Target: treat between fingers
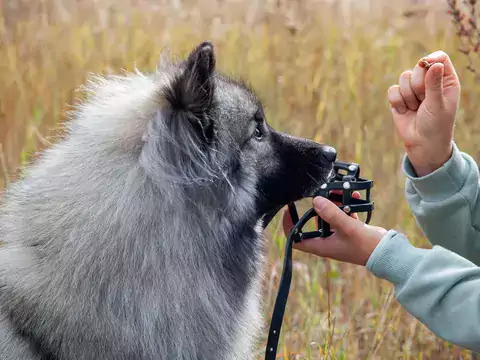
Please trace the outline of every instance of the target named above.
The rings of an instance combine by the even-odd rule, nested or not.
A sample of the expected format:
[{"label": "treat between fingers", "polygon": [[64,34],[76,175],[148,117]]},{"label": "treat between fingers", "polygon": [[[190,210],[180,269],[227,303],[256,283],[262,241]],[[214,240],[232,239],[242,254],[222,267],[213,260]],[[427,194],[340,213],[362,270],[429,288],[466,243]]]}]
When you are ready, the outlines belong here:
[{"label": "treat between fingers", "polygon": [[421,62],[427,70],[433,65],[433,63],[429,63],[429,62],[425,60],[421,60]]}]

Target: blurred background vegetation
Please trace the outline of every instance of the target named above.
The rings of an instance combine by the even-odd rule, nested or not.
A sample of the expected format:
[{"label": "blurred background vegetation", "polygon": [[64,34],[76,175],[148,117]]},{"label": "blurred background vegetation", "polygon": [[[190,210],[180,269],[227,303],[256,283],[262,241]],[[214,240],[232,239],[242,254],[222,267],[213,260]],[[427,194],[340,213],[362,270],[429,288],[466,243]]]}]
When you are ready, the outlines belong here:
[{"label": "blurred background vegetation", "polygon": [[[403,70],[413,67],[420,57],[439,49],[447,50],[457,67],[462,83],[461,108],[457,117],[456,140],[461,149],[479,159],[480,122],[478,118],[480,85],[473,72],[468,70],[469,59],[460,51],[462,44],[447,12],[447,2],[440,0],[357,0],[294,0],[208,0],[202,1],[178,0],[166,1],[130,0],[0,0],[0,189],[20,175],[21,168],[35,157],[36,153],[58,140],[58,129],[78,94],[75,90],[83,84],[90,73],[116,73],[136,67],[143,71],[153,71],[162,50],[167,49],[177,57],[184,56],[197,43],[206,39],[213,41],[217,49],[219,69],[249,81],[264,101],[269,122],[278,129],[333,145],[342,160],[360,162],[364,175],[375,180],[374,198],[377,204],[372,223],[404,231],[417,246],[429,246],[419,231],[403,197],[404,177],[400,170],[403,149],[395,133],[386,97],[388,87],[395,83]],[[283,329],[279,359],[469,359],[475,356],[440,340],[399,306],[388,283],[376,279],[363,268],[296,253],[294,277]],[[268,264],[265,278],[264,309],[268,326],[282,266],[284,237],[277,218],[268,229]],[[268,328],[252,357],[262,359]]]}]

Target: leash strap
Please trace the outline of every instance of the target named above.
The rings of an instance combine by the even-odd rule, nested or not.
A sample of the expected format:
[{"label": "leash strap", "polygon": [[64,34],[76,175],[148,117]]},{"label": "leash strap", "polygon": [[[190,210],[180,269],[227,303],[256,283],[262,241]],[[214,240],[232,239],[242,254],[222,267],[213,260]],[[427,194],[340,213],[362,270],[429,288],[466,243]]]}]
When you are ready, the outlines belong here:
[{"label": "leash strap", "polygon": [[277,349],[279,341],[280,331],[282,324],[290,287],[292,276],[292,237],[290,236],[286,242],[284,264],[281,280],[276,300],[271,322],[267,343],[267,347],[265,359],[268,360],[274,360],[276,357]]},{"label": "leash strap", "polygon": [[[274,360],[276,357],[282,324],[289,293],[292,277],[292,248],[293,244],[306,239],[310,239],[316,237],[327,237],[331,235],[330,225],[318,216],[312,207],[299,219],[298,213],[294,203],[290,203],[288,206],[291,218],[294,225],[287,237],[285,245],[285,253],[282,274],[271,320],[265,355],[265,360]],[[340,203],[339,208],[348,214],[360,212],[367,212],[366,224],[370,222],[371,217],[374,206],[370,199],[370,190],[373,186],[373,182],[359,177],[360,173],[360,169],[358,165],[341,162],[336,162],[334,168],[335,172],[330,182],[322,185],[316,196],[321,196]],[[318,231],[302,232],[302,228],[313,217],[318,217]],[[358,190],[366,190],[366,199],[357,199],[352,197],[353,192]],[[331,193],[332,190],[342,190],[342,195]],[[341,174],[342,170],[346,174]]]},{"label": "leash strap", "polygon": [[267,343],[267,346],[265,360],[274,360],[276,356],[281,328],[290,288],[292,276],[292,243],[301,241],[299,235],[299,230],[313,217],[317,215],[312,208],[304,214],[299,221],[296,209],[292,203],[288,205],[292,215],[292,220],[297,220],[295,225],[291,230],[286,241],[284,262],[282,274],[273,312]]}]

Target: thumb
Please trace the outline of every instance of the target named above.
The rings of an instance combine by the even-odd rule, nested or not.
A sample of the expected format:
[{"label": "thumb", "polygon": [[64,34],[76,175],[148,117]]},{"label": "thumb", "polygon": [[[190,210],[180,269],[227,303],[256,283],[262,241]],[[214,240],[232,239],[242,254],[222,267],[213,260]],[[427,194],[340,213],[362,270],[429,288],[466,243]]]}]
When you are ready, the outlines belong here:
[{"label": "thumb", "polygon": [[444,65],[441,63],[435,63],[428,69],[425,78],[425,82],[426,96],[425,101],[427,106],[429,110],[434,111],[442,108],[444,104],[443,91],[443,87]]},{"label": "thumb", "polygon": [[330,224],[330,227],[336,231],[342,233],[348,237],[353,235],[358,225],[355,219],[354,219],[342,211],[339,207],[329,200],[322,197],[315,197],[313,200],[313,205],[316,212],[323,220]]}]

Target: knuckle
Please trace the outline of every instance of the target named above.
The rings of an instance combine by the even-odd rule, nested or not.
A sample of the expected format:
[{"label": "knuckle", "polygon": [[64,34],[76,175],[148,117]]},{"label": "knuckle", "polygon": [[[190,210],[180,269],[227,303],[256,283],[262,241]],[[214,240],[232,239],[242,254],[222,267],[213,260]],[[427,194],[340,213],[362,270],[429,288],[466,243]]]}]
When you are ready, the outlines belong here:
[{"label": "knuckle", "polygon": [[416,98],[413,92],[410,88],[405,89],[401,90],[401,94],[404,100],[408,102],[416,101]]},{"label": "knuckle", "polygon": [[442,62],[450,61],[450,57],[449,56],[445,51],[441,50],[438,50],[434,52],[428,57],[431,57],[435,59],[439,60]]},{"label": "knuckle", "polygon": [[402,86],[400,88],[400,92],[401,96],[406,103],[410,105],[414,105],[417,103],[417,99],[415,94],[409,82],[404,82]]},{"label": "knuckle", "polygon": [[415,95],[411,94],[409,94],[409,95],[405,97],[405,101],[408,107],[412,110],[416,110],[418,106],[418,101]]},{"label": "knuckle", "polygon": [[388,97],[390,101],[397,101],[402,98],[401,97],[398,85],[391,86],[388,90]]},{"label": "knuckle", "polygon": [[404,106],[405,104],[405,102],[401,99],[395,99],[390,102],[391,106],[395,107],[395,108],[399,106]]},{"label": "knuckle", "polygon": [[402,72],[400,76],[399,77],[399,82],[400,84],[404,84],[410,82],[410,80],[412,75],[412,71],[408,70],[403,72]]},{"label": "knuckle", "polygon": [[424,85],[424,78],[423,78],[420,76],[412,76],[411,80],[410,81],[411,87],[414,89],[422,89]]},{"label": "knuckle", "polygon": [[387,94],[391,94],[395,92],[396,92],[399,86],[400,85],[393,85],[389,87],[387,92],[389,93]]},{"label": "knuckle", "polygon": [[415,84],[412,83],[412,90],[418,95],[426,93],[424,87],[420,84],[417,83]]}]

